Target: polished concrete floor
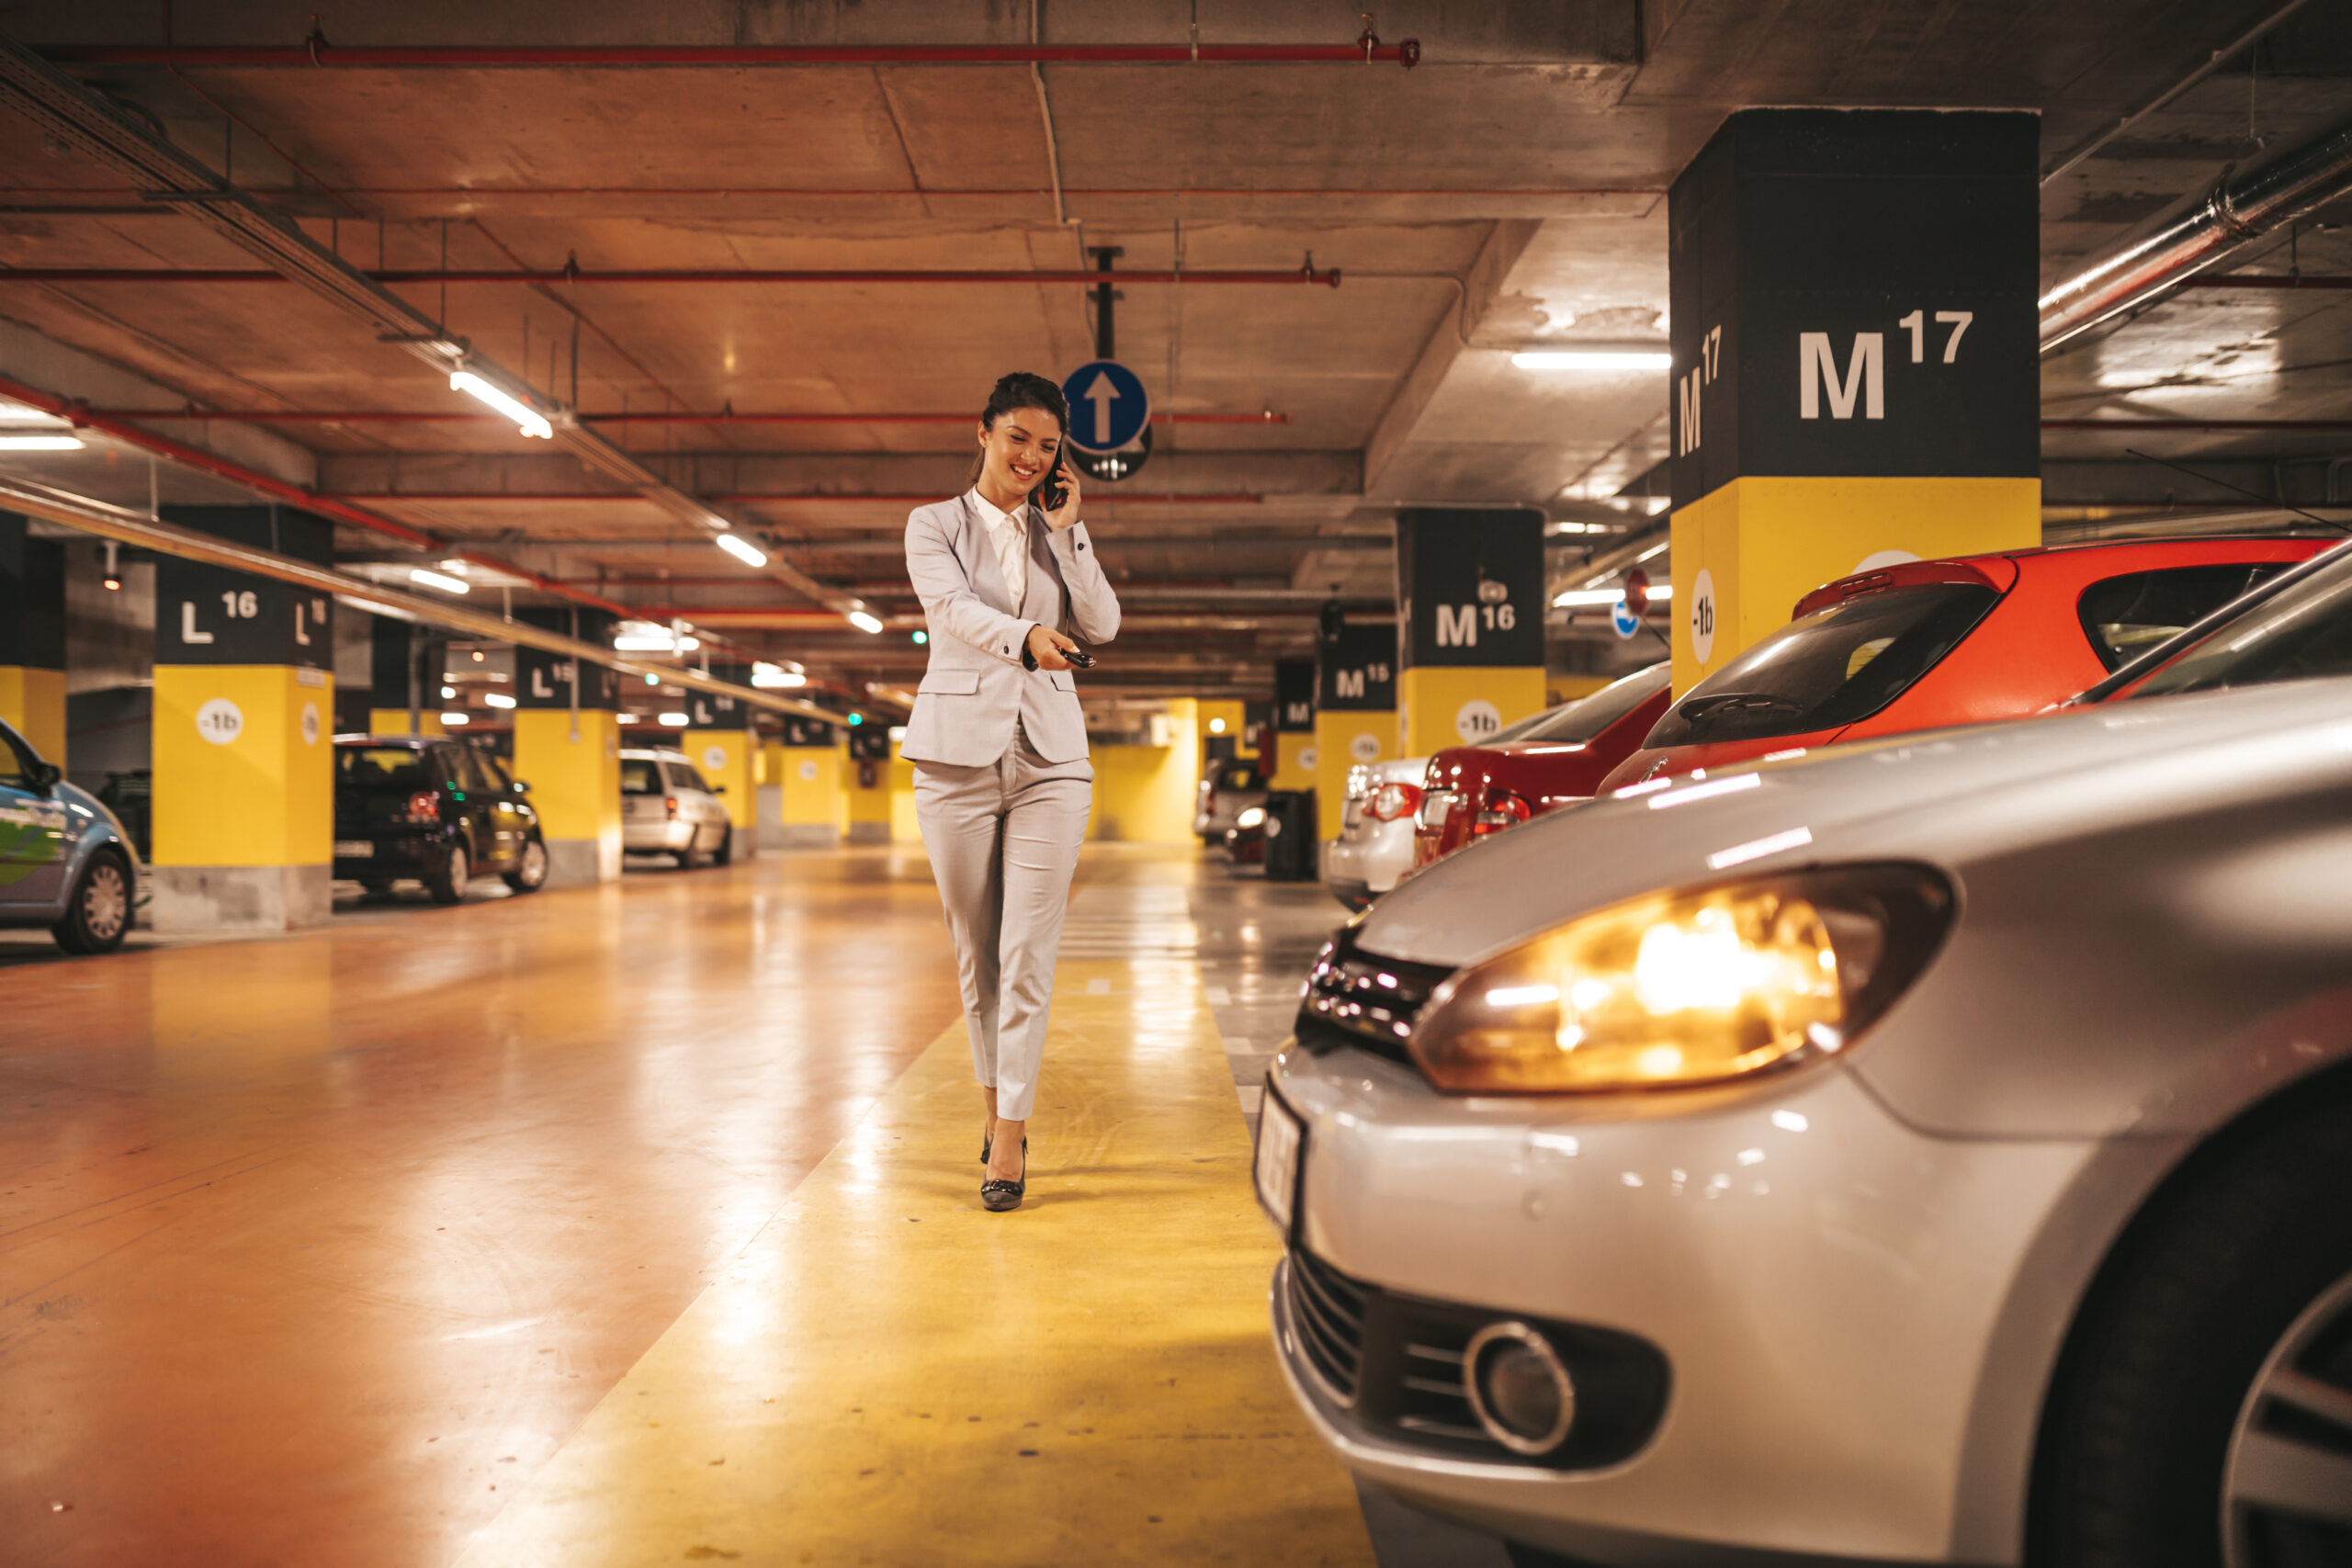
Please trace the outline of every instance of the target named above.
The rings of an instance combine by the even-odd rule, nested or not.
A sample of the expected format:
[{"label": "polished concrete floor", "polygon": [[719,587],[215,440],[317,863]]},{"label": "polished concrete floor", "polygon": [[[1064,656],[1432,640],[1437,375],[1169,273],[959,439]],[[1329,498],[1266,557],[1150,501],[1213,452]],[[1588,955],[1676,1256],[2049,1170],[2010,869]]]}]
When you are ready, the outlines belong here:
[{"label": "polished concrete floor", "polygon": [[1270,886],[1181,851],[1090,849],[1066,934],[1025,1208],[996,1217],[977,1205],[978,1112],[936,896],[920,852],[878,849],[775,856],[721,871],[633,873],[616,887],[466,903],[346,905],[330,928],[278,940],[157,945],[100,960],[51,963],[13,946],[0,964],[0,1563],[62,1564],[1093,1563],[1097,1562],[1499,1564],[1498,1548],[1356,1492],[1293,1409],[1267,1344],[1262,1299],[1275,1248],[1248,1189],[1255,1084],[1287,1023],[1304,960],[1340,913],[1316,887]]}]

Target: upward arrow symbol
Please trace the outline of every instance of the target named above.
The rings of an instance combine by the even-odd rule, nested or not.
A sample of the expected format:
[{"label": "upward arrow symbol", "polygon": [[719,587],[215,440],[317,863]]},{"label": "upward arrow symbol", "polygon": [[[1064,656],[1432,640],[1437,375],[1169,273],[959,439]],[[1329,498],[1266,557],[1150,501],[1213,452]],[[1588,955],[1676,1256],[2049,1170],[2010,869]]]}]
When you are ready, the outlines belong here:
[{"label": "upward arrow symbol", "polygon": [[1097,377],[1081,395],[1083,400],[1091,404],[1094,417],[1094,440],[1097,446],[1107,447],[1111,445],[1111,403],[1120,396],[1115,384],[1105,371],[1098,371]]}]

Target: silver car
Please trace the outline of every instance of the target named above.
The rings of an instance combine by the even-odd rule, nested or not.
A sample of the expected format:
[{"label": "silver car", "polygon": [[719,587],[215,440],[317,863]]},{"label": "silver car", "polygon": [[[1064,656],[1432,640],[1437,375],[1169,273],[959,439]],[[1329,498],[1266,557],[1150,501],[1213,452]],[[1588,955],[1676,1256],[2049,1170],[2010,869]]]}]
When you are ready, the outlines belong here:
[{"label": "silver car", "polygon": [[1428,762],[1425,757],[1356,765],[1348,770],[1340,837],[1325,846],[1323,866],[1326,887],[1342,903],[1360,910],[1394,888],[1414,865],[1416,824]]},{"label": "silver car", "polygon": [[709,855],[713,863],[724,865],[731,861],[732,828],[719,790],[708,784],[684,754],[670,750],[624,749],[620,753],[623,818],[623,846],[625,852],[670,853],[681,868],[691,865],[695,855]]},{"label": "silver car", "polygon": [[1211,759],[1204,764],[1197,785],[1193,832],[1209,845],[1223,845],[1227,829],[1237,827],[1241,815],[1254,807],[1261,812],[1250,826],[1262,823],[1268,784],[1252,762],[1233,758]]},{"label": "silver car", "polygon": [[2267,1568],[2352,1561],[2352,558],[2338,551],[2289,575],[2095,694],[2120,699],[2026,723],[1905,736],[1782,763],[1642,785],[1538,821],[1426,870],[1346,930],[1314,966],[1296,1028],[1270,1075],[1258,1150],[1259,1193],[1289,1243],[1272,1293],[1279,1358],[1313,1423],[1360,1477],[1510,1539],[1521,1563],[1897,1562]]}]

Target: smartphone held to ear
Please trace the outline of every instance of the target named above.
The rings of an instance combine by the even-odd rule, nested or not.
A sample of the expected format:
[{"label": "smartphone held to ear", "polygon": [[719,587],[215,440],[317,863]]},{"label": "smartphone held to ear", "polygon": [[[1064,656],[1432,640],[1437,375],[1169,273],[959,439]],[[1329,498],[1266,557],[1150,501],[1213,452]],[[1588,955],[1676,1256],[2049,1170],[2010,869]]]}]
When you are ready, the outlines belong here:
[{"label": "smartphone held to ear", "polygon": [[1069,502],[1069,489],[1064,478],[1062,454],[1057,449],[1053,466],[1035,491],[1036,503],[1048,513],[1057,511]]}]

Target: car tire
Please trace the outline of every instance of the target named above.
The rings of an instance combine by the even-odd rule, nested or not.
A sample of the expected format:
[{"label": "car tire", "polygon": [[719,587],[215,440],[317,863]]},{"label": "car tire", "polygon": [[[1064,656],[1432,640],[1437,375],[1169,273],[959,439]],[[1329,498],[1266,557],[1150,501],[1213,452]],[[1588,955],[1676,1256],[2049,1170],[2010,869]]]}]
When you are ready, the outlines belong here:
[{"label": "car tire", "polygon": [[2044,1420],[2035,1474],[2029,1561],[2036,1568],[2287,1568],[2352,1559],[2352,1080],[2339,1078],[2318,1096],[2242,1129],[2176,1179],[2117,1246],[2073,1331]]},{"label": "car tire", "polygon": [[518,895],[538,891],[546,883],[549,867],[548,855],[541,837],[535,833],[526,838],[514,869],[502,874],[507,886]]},{"label": "car tire", "polygon": [[424,879],[428,892],[435,904],[453,905],[462,900],[470,876],[470,858],[463,842],[452,842],[439,868]]},{"label": "car tire", "polygon": [[734,831],[730,824],[725,830],[717,848],[712,852],[710,859],[711,864],[723,867],[731,864]]},{"label": "car tire", "polygon": [[118,852],[104,849],[94,852],[75,884],[64,917],[51,927],[52,937],[65,952],[78,955],[94,955],[119,949],[133,921],[135,880],[128,863]]}]

